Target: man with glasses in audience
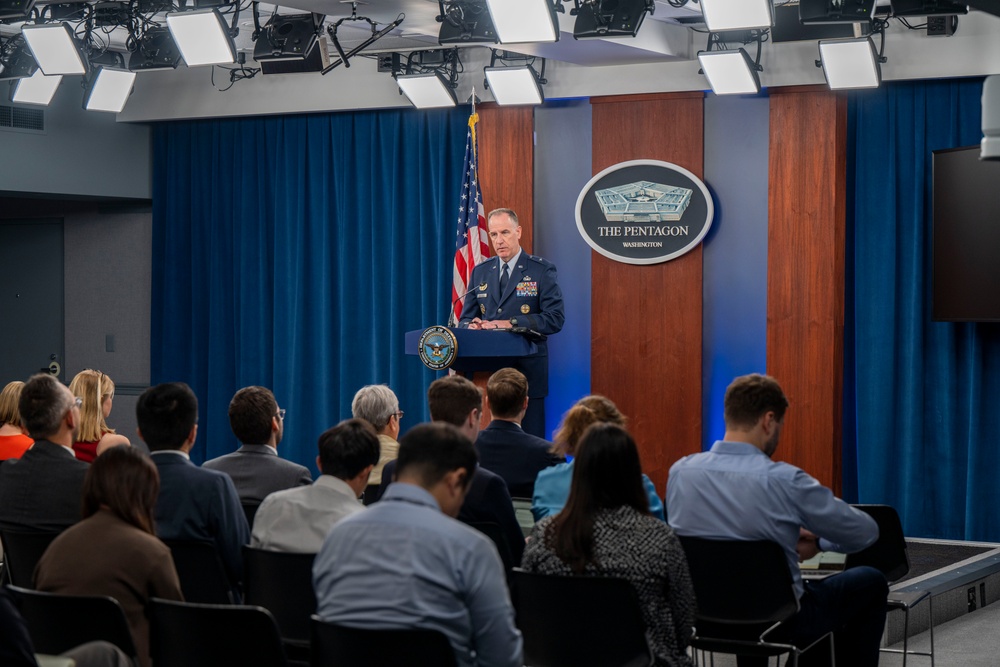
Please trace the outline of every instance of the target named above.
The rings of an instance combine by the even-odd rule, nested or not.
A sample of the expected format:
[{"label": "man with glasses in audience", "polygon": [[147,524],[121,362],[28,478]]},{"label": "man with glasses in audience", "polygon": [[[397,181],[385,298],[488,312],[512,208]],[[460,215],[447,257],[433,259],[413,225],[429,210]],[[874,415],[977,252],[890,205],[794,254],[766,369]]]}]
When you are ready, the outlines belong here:
[{"label": "man with glasses in audience", "polygon": [[[522,663],[522,637],[517,630],[502,563],[492,542],[485,535],[455,520],[478,463],[473,443],[453,425],[436,423],[416,425],[401,439],[396,480],[379,503],[340,521],[332,528],[314,562],[313,578],[317,601],[317,614],[325,621],[350,627],[373,629],[428,629],[440,632],[448,638],[459,666],[519,667]],[[414,663],[421,663],[421,656],[415,654]]]},{"label": "man with glasses in audience", "polygon": [[272,392],[263,386],[250,386],[239,390],[231,400],[228,411],[231,429],[242,446],[235,452],[204,462],[201,467],[226,473],[233,481],[242,504],[258,506],[270,493],[313,483],[311,473],[306,467],[279,457],[277,448],[283,436],[285,409],[280,409]]},{"label": "man with glasses in audience", "polygon": [[364,504],[370,504],[378,500],[380,487],[383,480],[383,471],[386,464],[396,459],[399,447],[398,440],[401,428],[400,423],[404,413],[399,408],[398,398],[388,386],[383,385],[367,385],[358,390],[352,401],[352,416],[356,419],[362,419],[370,423],[377,433],[380,446],[380,454],[379,461],[371,472],[364,496]]},{"label": "man with glasses in audience", "polygon": [[77,459],[72,449],[76,429],[80,421],[80,399],[73,396],[67,387],[50,374],[37,374],[29,379],[23,388],[18,407],[24,424],[35,443],[21,458],[6,461],[0,468],[0,530],[58,532],[80,521],[83,480],[90,465]]}]

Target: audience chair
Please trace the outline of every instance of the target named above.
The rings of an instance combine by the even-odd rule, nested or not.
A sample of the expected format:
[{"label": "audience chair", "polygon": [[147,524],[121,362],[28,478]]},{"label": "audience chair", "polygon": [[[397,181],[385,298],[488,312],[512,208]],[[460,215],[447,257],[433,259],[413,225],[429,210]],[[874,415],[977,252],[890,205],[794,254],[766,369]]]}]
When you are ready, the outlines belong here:
[{"label": "audience chair", "polygon": [[654,657],[646,639],[644,621],[636,592],[627,580],[615,578],[534,574],[515,568],[511,581],[512,597],[519,627],[524,638],[524,663],[529,667],[577,667],[581,665],[600,665],[604,667],[639,667],[654,664]]},{"label": "audience chair", "polygon": [[696,629],[691,645],[696,651],[744,656],[774,657],[788,654],[788,665],[797,665],[800,654],[828,639],[832,662],[833,648],[833,634],[829,633],[802,650],[789,642],[773,640],[772,632],[797,613],[799,607],[784,550],[776,542],[719,540],[680,536],[680,540],[685,551],[697,602]]},{"label": "audience chair", "polygon": [[515,566],[520,564],[513,562],[513,556],[505,535],[497,522],[468,522],[467,525],[477,530],[487,536],[494,544],[500,556],[505,572],[508,576]]},{"label": "audience chair", "polygon": [[532,498],[520,498],[514,497],[512,501],[515,513],[515,516],[524,536],[528,538],[536,522],[531,511],[532,503]]},{"label": "audience chair", "polygon": [[264,607],[269,610],[276,620],[281,636],[286,642],[305,646],[309,645],[311,635],[310,620],[316,609],[317,604],[312,581],[312,568],[315,554],[290,553],[264,550],[245,546],[243,550],[244,568],[244,596],[246,604]]},{"label": "audience chair", "polygon": [[16,586],[30,589],[34,589],[33,575],[35,567],[45,551],[59,533],[55,532],[28,532],[4,530],[0,532],[0,540],[3,546],[5,568],[10,583]]},{"label": "audience chair", "polygon": [[287,662],[277,626],[271,614],[262,607],[238,605],[217,605],[170,601],[154,598],[150,603],[149,610],[151,633],[151,657],[155,667],[217,667],[225,665],[241,665],[267,667],[287,667]]},{"label": "audience chair", "polygon": [[317,616],[312,615],[312,667],[370,667],[374,665],[389,667],[455,667],[457,663],[453,649],[445,635],[435,630],[417,629],[384,630],[352,628],[325,622]]},{"label": "audience chair", "polygon": [[259,502],[240,502],[249,527],[252,531],[255,515],[261,503]]},{"label": "audience chair", "polygon": [[122,606],[113,598],[108,596],[74,596],[42,592],[14,586],[9,586],[27,626],[36,652],[43,654],[57,655],[88,642],[102,640],[112,643],[135,661],[138,653]]},{"label": "audience chair", "polygon": [[229,579],[215,546],[211,542],[179,540],[161,540],[170,548],[185,600],[189,602],[208,604],[234,604],[239,600]]},{"label": "audience chair", "polygon": [[[898,514],[893,507],[886,505],[853,505],[858,509],[872,516],[879,528],[879,538],[869,547],[859,552],[846,555],[845,568],[865,565],[874,567],[882,572],[890,584],[904,577],[909,571],[910,567],[906,542]],[[934,644],[933,599],[929,590],[909,591],[890,591],[887,603],[888,610],[901,610],[904,615],[904,636],[902,649],[882,648],[882,652],[903,654],[902,666],[906,667],[908,655],[917,655],[929,657],[932,667],[934,667]],[[908,650],[910,610],[924,600],[928,601],[930,652]]]}]

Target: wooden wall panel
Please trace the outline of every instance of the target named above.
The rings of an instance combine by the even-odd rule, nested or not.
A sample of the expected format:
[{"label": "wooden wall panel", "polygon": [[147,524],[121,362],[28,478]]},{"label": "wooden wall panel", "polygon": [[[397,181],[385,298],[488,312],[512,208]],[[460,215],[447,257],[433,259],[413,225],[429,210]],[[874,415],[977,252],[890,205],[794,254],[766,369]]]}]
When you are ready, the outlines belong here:
[{"label": "wooden wall panel", "polygon": [[[630,419],[630,429],[639,446],[644,469],[662,496],[669,467],[680,457],[700,450],[702,405],[702,249],[700,245],[685,255],[669,262],[645,266],[622,264],[592,252],[592,392],[609,396]],[[655,159],[673,163],[703,177],[703,95],[699,93],[592,98],[593,168],[594,174],[618,162],[635,159]]]},{"label": "wooden wall panel", "polygon": [[840,494],[841,478],[843,356],[846,214],[846,98],[820,86],[770,90],[769,209],[767,312],[767,371],[781,383],[790,403],[776,457],[800,467]]},{"label": "wooden wall panel", "polygon": [[517,213],[522,229],[521,245],[528,253],[532,252],[533,228],[533,152],[534,144],[533,107],[500,107],[494,104],[484,104],[476,107],[480,116],[479,129],[479,171],[482,188],[484,206],[488,215],[490,210],[501,207],[513,209]]}]

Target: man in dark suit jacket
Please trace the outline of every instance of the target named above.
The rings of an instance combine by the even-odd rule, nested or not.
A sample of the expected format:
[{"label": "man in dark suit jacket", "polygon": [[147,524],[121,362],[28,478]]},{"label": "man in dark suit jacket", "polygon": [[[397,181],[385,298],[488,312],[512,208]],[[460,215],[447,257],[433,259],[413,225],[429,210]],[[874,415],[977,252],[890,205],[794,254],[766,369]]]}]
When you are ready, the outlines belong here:
[{"label": "man in dark suit jacket", "polygon": [[[523,553],[525,541],[514,511],[511,497],[503,480],[498,476],[480,466],[473,475],[468,491],[457,518],[464,523],[496,523],[507,542],[514,564],[519,564]],[[474,443],[480,428],[482,401],[480,389],[467,379],[460,376],[448,376],[434,381],[428,389],[428,401],[432,420],[445,422],[456,426]],[[383,496],[386,488],[395,478],[396,460],[387,463],[384,469],[379,497]]]},{"label": "man in dark suit jacket", "polygon": [[161,539],[206,541],[214,543],[233,586],[242,580],[242,546],[249,543],[249,528],[232,480],[225,473],[199,468],[190,461],[189,454],[197,436],[197,398],[185,383],[168,383],[149,388],[140,396],[136,408],[139,435],[149,447],[160,476],[160,490],[155,513],[157,534]]},{"label": "man in dark suit jacket", "polygon": [[80,419],[78,401],[69,390],[52,375],[39,374],[32,377],[24,386],[18,407],[24,423],[35,443],[19,460],[8,460],[0,469],[0,529],[27,531],[59,532],[81,520],[82,486],[89,465],[76,459],[72,449],[75,431]]},{"label": "man in dark suit jacket", "polygon": [[552,443],[522,430],[521,423],[528,405],[529,382],[521,372],[512,368],[497,370],[490,378],[487,385],[487,400],[493,419],[486,429],[481,431],[475,443],[480,459],[480,465],[502,477],[512,497],[532,499],[535,480],[540,470],[565,461],[565,457],[551,453]]},{"label": "man in dark suit jacket", "polygon": [[[469,287],[473,291],[465,297],[459,326],[475,329],[500,329],[523,327],[547,336],[560,332],[564,323],[564,306],[555,266],[547,260],[523,252],[519,244],[522,231],[515,212],[510,209],[500,208],[490,212],[488,219],[489,235],[497,256],[483,261],[473,271]],[[538,436],[545,435],[544,397],[548,394],[548,362],[546,341],[539,341],[537,354],[517,360],[513,365],[529,378],[531,401],[524,420],[525,430]]]},{"label": "man in dark suit jacket", "polygon": [[259,505],[266,496],[276,491],[312,484],[311,472],[305,467],[279,457],[277,447],[283,437],[284,410],[279,408],[273,393],[267,387],[251,386],[239,390],[234,396],[229,406],[228,413],[231,429],[243,446],[238,451],[204,462],[202,468],[220,471],[228,474],[235,484],[241,503]]}]

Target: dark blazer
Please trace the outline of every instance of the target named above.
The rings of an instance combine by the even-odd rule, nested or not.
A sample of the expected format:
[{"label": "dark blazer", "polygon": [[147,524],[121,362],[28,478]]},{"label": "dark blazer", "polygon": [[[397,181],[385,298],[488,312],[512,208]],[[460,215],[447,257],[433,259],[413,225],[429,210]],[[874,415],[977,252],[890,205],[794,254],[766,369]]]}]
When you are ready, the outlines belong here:
[{"label": "dark blazer", "polygon": [[32,448],[25,452],[21,458],[8,460],[0,468],[0,529],[48,531],[58,532],[80,521],[81,515],[83,481],[89,466],[86,462],[77,460],[73,452],[64,447],[46,440],[37,440]]},{"label": "dark blazer", "polygon": [[[474,475],[467,495],[457,518],[465,524],[489,522],[496,523],[506,538],[514,563],[520,563],[525,545],[524,537],[514,512],[512,499],[503,480],[497,475],[479,466]],[[386,462],[383,472],[379,495],[380,498],[394,479],[397,460]]]},{"label": "dark blazer", "polygon": [[186,457],[174,452],[153,452],[152,458],[158,469],[160,477],[160,490],[155,513],[157,535],[164,540],[196,540],[214,542],[232,583],[242,582],[242,547],[249,543],[249,527],[232,480],[226,473],[199,468]]},{"label": "dark blazer", "polygon": [[[498,257],[489,258],[474,268],[469,286],[472,291],[465,298],[459,326],[466,327],[476,317],[486,320],[515,318],[517,327],[523,326],[546,335],[558,333],[562,329],[565,317],[562,294],[558,284],[556,266],[541,257],[529,255],[524,249],[513,268],[505,291],[501,296],[499,286],[501,262]],[[537,342],[538,353],[518,360],[511,365],[525,373],[529,383],[529,398],[545,397],[548,393],[548,375],[547,342]]]},{"label": "dark blazer", "polygon": [[307,468],[278,456],[274,449],[266,445],[244,445],[235,452],[202,463],[202,468],[225,472],[232,479],[242,503],[261,503],[265,497],[273,492],[299,486],[306,486],[312,483],[311,473]]},{"label": "dark blazer", "polygon": [[504,480],[511,497],[532,498],[535,480],[540,470],[565,461],[565,457],[549,453],[553,443],[523,431],[521,427],[513,422],[496,419],[479,433],[476,443],[480,464],[484,468],[500,476]]}]

